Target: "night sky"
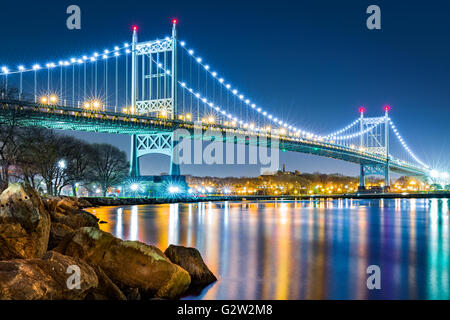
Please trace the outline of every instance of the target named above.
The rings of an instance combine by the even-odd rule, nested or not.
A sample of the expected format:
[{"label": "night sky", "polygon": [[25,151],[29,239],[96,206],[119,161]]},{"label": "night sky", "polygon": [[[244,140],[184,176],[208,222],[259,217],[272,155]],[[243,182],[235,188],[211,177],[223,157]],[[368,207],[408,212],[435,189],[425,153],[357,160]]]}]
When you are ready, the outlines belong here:
[{"label": "night sky", "polygon": [[[299,127],[324,134],[345,126],[357,118],[360,105],[367,107],[369,117],[381,115],[384,104],[392,105],[391,117],[413,151],[430,166],[449,170],[450,164],[449,120],[450,116],[450,2],[445,0],[423,1],[381,1],[377,0],[333,1],[233,1],[75,1],[3,1],[0,10],[0,64],[13,68],[20,64],[42,63],[84,54],[130,41],[130,31],[133,24],[139,25],[139,40],[150,40],[171,34],[171,18],[178,17],[179,39],[183,40],[247,96],[264,108]],[[340,161],[293,153],[281,153],[281,161],[290,170],[332,172],[359,175],[359,166]],[[199,175],[259,175],[259,166],[184,166],[181,173]],[[156,174],[168,171],[169,164],[165,156],[147,156],[141,162],[142,174]],[[74,134],[89,141],[113,143],[128,152],[129,136],[116,137],[98,134],[78,133]],[[66,27],[66,8],[73,3],[79,5],[82,13],[82,29],[70,31]],[[373,4],[381,6],[382,30],[367,30],[366,25],[366,8]]]}]

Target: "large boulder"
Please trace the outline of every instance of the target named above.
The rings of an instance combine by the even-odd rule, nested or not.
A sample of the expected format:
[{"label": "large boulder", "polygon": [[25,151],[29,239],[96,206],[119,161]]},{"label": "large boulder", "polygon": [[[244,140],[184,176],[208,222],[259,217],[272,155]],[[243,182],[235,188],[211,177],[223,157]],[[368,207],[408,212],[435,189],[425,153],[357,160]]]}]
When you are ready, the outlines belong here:
[{"label": "large boulder", "polygon": [[68,211],[76,209],[80,209],[80,207],[78,203],[75,198],[63,197],[56,203],[56,210],[62,212]]},{"label": "large boulder", "polygon": [[77,204],[79,207],[80,208],[88,208],[93,206],[88,200],[80,198],[76,198],[77,200]]},{"label": "large boulder", "polygon": [[93,206],[85,199],[79,199],[79,198],[63,196],[59,197],[51,196],[53,197],[45,197],[44,203],[48,211],[53,212],[63,212],[72,210],[77,209],[81,209]]},{"label": "large boulder", "polygon": [[45,197],[45,195],[42,199],[43,202],[45,207],[49,213],[56,212],[56,208],[58,201],[62,198],[58,197]]},{"label": "large boulder", "polygon": [[86,207],[90,207],[92,205],[86,200],[81,200],[76,198],[66,197],[48,197],[43,200],[46,208],[50,214],[51,221],[54,222],[63,224],[75,230],[84,227],[94,227],[99,228],[98,224],[99,220],[92,214],[81,209]]},{"label": "large boulder", "polygon": [[[86,263],[79,259],[66,256],[50,251],[44,255],[43,259],[35,259],[23,260],[19,259],[6,261],[0,261],[0,300],[75,300],[84,299],[89,290],[98,286],[98,279],[94,270]],[[80,278],[79,288],[70,279],[73,275],[73,271],[68,267],[77,266],[80,271]]]},{"label": "large boulder", "polygon": [[73,229],[64,224],[55,222],[52,222],[51,225],[50,229],[50,233],[48,245],[48,250],[51,250],[58,246],[59,243],[69,234],[74,231]]},{"label": "large boulder", "polygon": [[82,210],[74,209],[75,210],[68,211],[63,214],[61,213],[56,213],[52,220],[55,222],[63,224],[75,230],[84,227],[93,227],[99,229],[98,221],[100,220],[93,215],[89,213]]},{"label": "large boulder", "polygon": [[204,262],[199,251],[194,248],[190,248],[182,246],[170,245],[164,253],[169,259],[172,262],[178,265],[188,272],[191,277],[191,284],[190,291],[198,291],[202,289],[206,286],[216,281],[217,279],[213,273],[209,269]]},{"label": "large boulder", "polygon": [[118,288],[99,266],[94,265],[92,266],[95,271],[98,278],[98,287],[94,288],[90,290],[86,297],[87,300],[127,300],[127,298],[123,292]]},{"label": "large boulder", "polygon": [[145,298],[155,297],[172,299],[180,296],[188,289],[190,282],[190,276],[185,270],[170,261],[159,248],[134,241],[123,241],[107,233],[95,228],[80,228],[63,240],[55,250],[64,254],[82,259],[90,264],[99,266],[115,284],[125,291],[130,288],[138,288],[141,294]]},{"label": "large boulder", "polygon": [[49,238],[50,226],[50,217],[39,195],[29,186],[18,184],[11,184],[0,196],[0,260],[40,258],[46,253]]}]

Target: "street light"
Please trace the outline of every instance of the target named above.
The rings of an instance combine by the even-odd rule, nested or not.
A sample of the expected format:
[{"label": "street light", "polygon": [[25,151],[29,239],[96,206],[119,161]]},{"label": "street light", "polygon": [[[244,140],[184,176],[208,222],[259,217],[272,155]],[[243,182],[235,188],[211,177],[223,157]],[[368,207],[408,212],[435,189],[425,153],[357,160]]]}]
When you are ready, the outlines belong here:
[{"label": "street light", "polygon": [[84,108],[88,109],[92,107],[94,109],[98,109],[102,106],[102,102],[100,100],[96,99],[93,100],[85,101],[83,105]]},{"label": "street light", "polygon": [[47,95],[41,96],[40,101],[42,104],[53,105],[51,104],[56,104],[58,101],[58,99],[57,95],[53,94],[49,95]]},{"label": "street light", "polygon": [[2,71],[5,76],[5,92],[7,95],[8,83],[8,76],[9,70],[8,68],[4,66],[1,70],[2,70]]},{"label": "street light", "polygon": [[175,186],[171,186],[168,188],[169,192],[169,193],[174,194],[179,192],[180,191],[179,187]]},{"label": "street light", "polygon": [[58,97],[57,96],[53,94],[54,95],[50,95],[49,100],[50,103],[52,104],[56,104],[58,100]]},{"label": "street light", "polygon": [[66,167],[66,162],[64,160],[60,160],[58,163],[59,168],[61,169],[65,169]]},{"label": "street light", "polygon": [[25,69],[26,68],[22,65],[20,65],[19,64],[18,69],[20,73],[19,96],[19,100],[22,100],[23,88],[23,72]]},{"label": "street light", "polygon": [[437,170],[431,170],[430,175],[431,178],[438,178],[439,176],[439,174]]},{"label": "street light", "polygon": [[37,103],[37,71],[41,68],[39,64],[36,64],[32,67],[34,71],[34,91],[35,103]]},{"label": "street light", "polygon": [[100,101],[99,100],[95,100],[92,102],[92,106],[96,109],[98,109],[101,105]]}]

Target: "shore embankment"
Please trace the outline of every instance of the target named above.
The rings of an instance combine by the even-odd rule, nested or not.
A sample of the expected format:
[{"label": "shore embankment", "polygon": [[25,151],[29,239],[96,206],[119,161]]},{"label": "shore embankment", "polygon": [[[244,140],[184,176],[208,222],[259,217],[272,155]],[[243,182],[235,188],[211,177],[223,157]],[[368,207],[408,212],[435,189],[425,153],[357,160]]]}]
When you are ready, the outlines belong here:
[{"label": "shore embankment", "polygon": [[174,196],[163,198],[148,198],[144,197],[130,198],[96,197],[83,197],[79,199],[90,201],[88,202],[95,206],[114,206],[133,205],[156,204],[185,203],[208,202],[231,201],[270,201],[283,200],[298,201],[303,200],[346,199],[427,199],[438,198],[442,199],[446,198],[450,198],[450,192],[435,192],[431,193],[379,193],[373,194],[367,193],[345,194],[321,195],[309,195],[293,196],[289,195],[275,196],[266,196],[262,195],[250,196],[236,196],[232,195],[228,196],[178,196],[180,197]]}]

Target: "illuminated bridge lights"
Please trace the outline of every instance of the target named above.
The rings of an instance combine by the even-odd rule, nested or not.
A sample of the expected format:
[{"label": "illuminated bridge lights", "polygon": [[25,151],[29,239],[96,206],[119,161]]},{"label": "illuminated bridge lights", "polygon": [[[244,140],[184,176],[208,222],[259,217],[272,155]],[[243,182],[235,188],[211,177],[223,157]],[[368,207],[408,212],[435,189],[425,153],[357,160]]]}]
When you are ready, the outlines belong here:
[{"label": "illuminated bridge lights", "polygon": [[40,103],[44,105],[57,105],[58,101],[59,100],[57,95],[55,94],[52,94],[48,95],[44,95],[39,98]]},{"label": "illuminated bridge lights", "polygon": [[[200,125],[201,128],[207,127],[224,132],[238,132],[253,136],[270,136],[293,144],[297,143],[306,144],[337,153],[352,153],[352,157],[356,154],[362,158],[369,158],[379,162],[387,161],[386,156],[373,153],[361,147],[356,147],[354,143],[358,137],[369,132],[378,126],[384,124],[387,118],[389,125],[405,150],[415,161],[425,168],[429,168],[413,153],[387,114],[391,108],[387,104],[384,108],[386,113],[384,119],[377,122],[372,122],[371,126],[362,131],[357,128],[361,118],[354,121],[344,128],[327,135],[317,135],[307,131],[301,130],[283,121],[259,107],[222,77],[199,57],[195,55],[193,49],[185,50],[209,74],[222,86],[232,94],[259,117],[270,120],[272,127],[266,123],[254,123],[252,119],[240,119],[223,108],[215,104],[206,97],[195,91],[184,82],[178,82],[182,88],[186,90],[201,103],[209,107],[214,115],[203,115],[203,122],[205,126]],[[106,107],[101,99],[94,98],[86,101],[79,106],[81,110],[85,109],[93,112],[91,113],[76,113],[76,117],[80,118],[88,114],[89,117],[108,121],[121,122],[119,121],[145,125],[151,120],[153,126],[160,126],[166,128],[181,127],[192,128],[191,123],[180,123],[169,119],[171,115],[164,111],[159,112],[156,117],[161,121],[145,119],[135,116],[133,110],[128,106],[122,109],[117,107],[125,116],[118,114],[111,115],[101,109]],[[118,57],[119,53],[130,53],[130,45],[126,43],[121,46],[114,46],[113,50],[106,49],[95,52],[91,55],[84,55],[80,57],[73,56],[67,59],[59,60],[59,64],[51,63],[44,64],[50,75],[50,70],[58,66],[62,69],[70,66],[70,68],[91,62],[98,64],[102,57],[106,59]],[[32,71],[36,79],[37,71],[42,69],[38,63],[29,68],[21,65],[15,70],[10,70],[5,66],[1,68],[3,76],[17,72],[22,73]],[[57,105],[59,99],[58,95],[48,94],[34,100],[44,105]],[[393,165],[405,167],[418,168],[418,167],[390,156],[389,160]],[[194,117],[190,114],[176,116],[180,122],[191,122]],[[60,112],[67,116],[67,111],[51,108],[47,108],[55,110],[39,111],[56,113]],[[164,74],[173,75],[169,70],[165,70],[162,64],[155,62]],[[366,110],[362,106],[359,110],[362,118]],[[353,133],[348,131],[353,128],[357,131]],[[180,41],[181,47],[185,47],[185,43]],[[132,30],[137,31],[135,25]],[[107,91],[104,96],[109,96]]]},{"label": "illuminated bridge lights", "polygon": [[[125,131],[129,133],[144,129],[152,130],[176,127],[191,130],[195,127],[202,128],[204,131],[208,125],[192,125],[188,123],[180,122],[167,119],[161,119],[158,121],[154,118],[142,116],[134,116],[130,117],[126,115],[121,116],[113,113],[103,112],[94,114],[96,119],[100,119],[106,126],[110,122],[114,123],[119,121],[121,124],[118,123],[116,129],[111,129],[111,132],[117,133],[121,130],[125,130],[124,123],[128,122],[139,127],[135,129],[125,129],[135,131]],[[290,148],[280,148],[291,151],[298,151],[297,146],[306,145],[313,147],[315,152],[334,150],[341,152],[346,151],[350,157],[356,158],[355,155],[363,155],[367,160],[382,163],[386,161],[385,156],[369,153],[354,145],[349,147],[330,144],[332,143],[301,139],[293,137],[280,136],[278,133],[283,132],[283,129],[277,130],[277,133],[270,136],[277,137],[283,141],[289,142]],[[59,126],[54,128],[64,129],[63,121],[67,121],[67,129],[73,130],[73,119],[85,118],[86,123],[92,119],[92,115],[83,113],[78,113],[72,108],[59,107],[50,109],[38,109],[42,113],[65,116],[75,114],[72,119],[65,118],[55,119],[55,124]],[[249,134],[253,136],[268,136],[267,132],[255,132],[229,127],[224,127],[219,124],[215,124],[214,129],[223,132],[227,132],[231,130],[236,133],[245,134]],[[406,163],[405,161],[391,158],[391,165],[395,165],[394,168],[402,168],[416,172],[423,170],[421,168]],[[41,118],[45,119],[45,126],[51,125],[51,121],[44,114]],[[96,132],[109,132],[100,130],[97,127],[103,125],[96,120],[95,129]],[[36,110],[32,104],[28,108],[31,110]],[[85,125],[84,130],[91,131]],[[436,176],[445,177],[445,173],[443,176],[438,173]],[[36,120],[32,120],[34,124]]]},{"label": "illuminated bridge lights", "polygon": [[[260,114],[274,123],[286,127],[295,132],[299,132],[306,136],[310,134],[309,132],[300,130],[297,128],[284,122],[269,114],[265,111],[258,107],[257,107],[255,103],[252,103],[250,99],[245,99],[245,96],[242,94],[237,95],[239,91],[236,89],[231,87],[230,83],[225,83],[224,78],[218,76],[217,72],[212,70],[210,66],[206,64],[202,64],[203,59],[194,55],[194,50],[185,48],[185,43],[181,41],[181,45],[192,58],[205,70],[225,88],[231,93],[236,96],[238,96],[239,100],[244,101],[246,105],[251,106],[251,108],[255,110]],[[187,85],[183,82],[180,82],[181,86],[184,87]]]},{"label": "illuminated bridge lights", "polygon": [[103,104],[101,100],[97,99],[91,99],[93,100],[89,100],[83,103],[83,108],[87,110],[99,110],[102,108]]}]

